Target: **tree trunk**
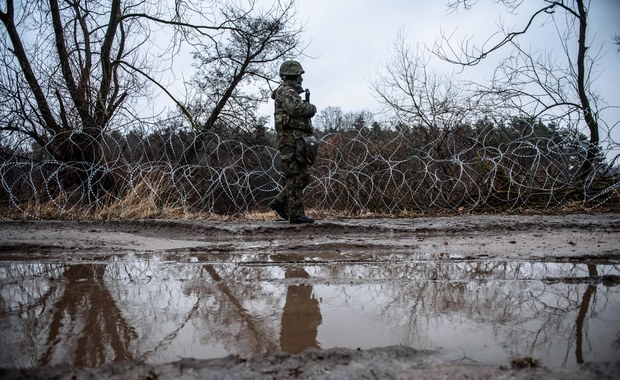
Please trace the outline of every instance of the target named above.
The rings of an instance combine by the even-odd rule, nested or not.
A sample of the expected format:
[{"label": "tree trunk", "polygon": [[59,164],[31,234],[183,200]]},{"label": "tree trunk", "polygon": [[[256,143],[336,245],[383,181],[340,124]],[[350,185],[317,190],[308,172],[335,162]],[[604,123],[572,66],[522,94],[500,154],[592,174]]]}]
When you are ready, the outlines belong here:
[{"label": "tree trunk", "polygon": [[578,93],[581,105],[583,116],[590,133],[590,137],[585,160],[579,170],[578,177],[581,181],[585,181],[586,178],[593,173],[594,167],[594,163],[598,154],[599,142],[599,130],[597,121],[592,110],[586,88],[586,73],[585,60],[588,48],[586,45],[587,13],[583,0],[577,0],[579,24],[578,49],[577,66],[577,79]]},{"label": "tree trunk", "polygon": [[211,130],[213,127],[224,107],[243,78],[246,72],[249,62],[246,61],[240,68],[237,74],[233,78],[230,84],[214,108],[206,122],[204,126],[205,131]]}]

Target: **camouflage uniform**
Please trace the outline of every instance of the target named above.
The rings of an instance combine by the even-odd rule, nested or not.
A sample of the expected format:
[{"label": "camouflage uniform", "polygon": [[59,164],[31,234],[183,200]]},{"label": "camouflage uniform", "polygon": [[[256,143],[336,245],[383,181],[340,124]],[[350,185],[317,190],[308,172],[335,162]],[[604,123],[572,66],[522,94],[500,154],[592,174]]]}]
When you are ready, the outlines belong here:
[{"label": "camouflage uniform", "polygon": [[[303,201],[303,191],[310,181],[309,166],[300,162],[295,158],[296,140],[304,136],[311,136],[313,131],[311,119],[316,112],[316,107],[310,103],[303,100],[300,95],[304,90],[301,85],[301,76],[303,70],[298,62],[288,61],[282,65],[280,72],[284,82],[273,92],[272,97],[275,101],[275,127],[277,134],[277,143],[280,154],[286,180],[284,188],[268,206],[277,211],[282,217],[287,218],[294,223],[312,223],[313,219],[305,217]],[[295,77],[284,75],[283,70],[286,74],[287,63],[300,73]],[[282,206],[279,210],[277,205]]]}]

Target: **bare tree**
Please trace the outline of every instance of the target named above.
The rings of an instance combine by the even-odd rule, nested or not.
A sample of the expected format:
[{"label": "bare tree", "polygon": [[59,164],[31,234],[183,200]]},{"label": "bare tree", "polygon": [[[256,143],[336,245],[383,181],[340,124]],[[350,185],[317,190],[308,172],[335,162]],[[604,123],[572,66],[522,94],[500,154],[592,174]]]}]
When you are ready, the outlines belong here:
[{"label": "bare tree", "polygon": [[299,39],[302,29],[295,24],[295,16],[294,1],[288,1],[284,3],[277,2],[268,9],[255,8],[250,11],[228,6],[223,13],[234,28],[227,31],[221,40],[194,53],[195,65],[198,70],[190,84],[196,93],[188,108],[196,115],[200,129],[212,130],[217,123],[230,126],[250,126],[263,123],[256,115],[259,104],[266,101],[270,94],[269,85],[273,78],[277,76],[277,69],[283,58],[298,55],[303,51]]},{"label": "bare tree", "polygon": [[345,112],[339,107],[330,106],[321,110],[317,116],[316,114],[314,126],[320,131],[324,133],[343,132],[350,130],[358,130],[371,127],[374,121],[374,115],[367,110],[356,112]]},{"label": "bare tree", "polygon": [[292,2],[274,7],[266,14],[256,13],[256,0],[211,2],[188,0],[155,2],[136,0],[82,0],[19,2],[6,0],[0,8],[1,33],[0,42],[0,138],[28,148],[34,143],[45,148],[42,155],[70,165],[63,165],[59,177],[64,188],[84,188],[91,199],[100,199],[101,191],[107,192],[115,186],[111,176],[105,173],[105,143],[103,134],[106,130],[147,121],[137,110],[137,106],[154,98],[154,87],[170,96],[194,127],[194,117],[180,100],[175,98],[161,79],[171,73],[175,58],[188,46],[211,54],[216,65],[227,73],[236,73],[213,109],[209,124],[223,112],[223,106],[232,96],[242,78],[251,75],[260,79],[263,67],[295,47],[296,34],[287,34],[286,29],[293,19]]},{"label": "bare tree", "polygon": [[468,95],[464,89],[459,87],[454,77],[434,71],[430,63],[431,58],[426,50],[418,46],[414,49],[408,44],[406,35],[399,33],[392,47],[392,57],[385,67],[385,71],[374,78],[372,84],[375,96],[389,111],[393,112],[399,122],[411,125],[418,125],[430,129],[457,127],[469,118],[476,105],[470,103],[474,100]]},{"label": "bare tree", "polygon": [[[7,0],[0,12],[0,18],[6,34],[0,35],[2,70],[0,82],[0,132],[4,138],[10,136],[16,139],[26,138],[48,147],[55,158],[62,161],[96,161],[94,145],[103,131],[111,125],[114,118],[116,126],[136,120],[135,104],[140,99],[152,93],[152,84],[172,96],[171,92],[158,80],[169,67],[165,66],[180,50],[183,42],[210,47],[216,46],[221,36],[227,32],[248,33],[242,26],[255,1],[246,3],[242,6],[235,2],[216,3],[196,1],[147,2],[135,0],[92,1],[74,0],[60,2],[56,0],[15,4],[13,0]],[[173,98],[192,122],[191,116],[180,102]],[[67,133],[72,133],[71,144],[66,145]]]},{"label": "bare tree", "polygon": [[[484,44],[480,47],[467,38],[461,41],[459,46],[455,46],[449,37],[443,36],[433,49],[439,57],[451,63],[465,67],[476,65],[489,56],[505,49],[512,48],[510,55],[500,66],[491,85],[484,87],[482,93],[493,96],[493,101],[511,106],[519,112],[533,118],[551,114],[567,120],[576,125],[583,121],[589,130],[589,140],[584,159],[579,169],[578,177],[582,180],[593,173],[595,160],[599,159],[600,149],[599,125],[596,96],[591,90],[591,85],[595,77],[594,65],[600,52],[590,48],[587,33],[589,2],[582,0],[541,0],[540,7],[534,10],[523,27],[515,30],[501,30],[499,42],[489,44]],[[558,65],[557,61],[544,53],[534,53],[526,50],[519,42],[519,38],[534,29],[540,21],[555,23],[566,60],[565,65]],[[524,1],[506,0],[498,0],[511,12],[524,7]],[[474,6],[475,2],[464,0],[453,0],[449,5],[450,9],[455,10],[462,6],[466,10]]]},{"label": "bare tree", "polygon": [[315,127],[326,132],[330,132],[341,131],[345,129],[346,122],[344,114],[340,107],[329,106],[321,110],[315,118]]}]

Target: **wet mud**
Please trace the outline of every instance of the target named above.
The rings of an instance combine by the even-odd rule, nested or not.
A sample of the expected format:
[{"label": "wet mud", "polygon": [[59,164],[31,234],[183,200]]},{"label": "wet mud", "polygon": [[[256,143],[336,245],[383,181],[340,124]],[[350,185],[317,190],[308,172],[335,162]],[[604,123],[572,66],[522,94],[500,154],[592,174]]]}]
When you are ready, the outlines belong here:
[{"label": "wet mud", "polygon": [[0,221],[0,377],[67,378],[205,378],[344,378],[407,377],[430,378],[454,377],[487,378],[618,378],[620,343],[620,214],[578,214],[574,215],[506,215],[403,219],[324,220],[312,225],[297,226],[280,221],[225,222],[158,220],[95,222],[37,221]]}]

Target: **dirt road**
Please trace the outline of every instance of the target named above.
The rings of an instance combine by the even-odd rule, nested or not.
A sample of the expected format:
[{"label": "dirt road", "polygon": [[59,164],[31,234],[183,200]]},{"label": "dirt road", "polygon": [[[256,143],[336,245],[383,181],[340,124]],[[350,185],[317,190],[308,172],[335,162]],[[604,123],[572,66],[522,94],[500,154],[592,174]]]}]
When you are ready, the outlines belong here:
[{"label": "dirt road", "polygon": [[586,257],[618,259],[620,255],[620,214],[577,214],[573,215],[515,215],[511,216],[485,215],[407,219],[348,219],[320,221],[312,225],[291,225],[283,221],[217,222],[209,221],[166,220],[111,221],[107,222],[87,221],[0,221],[0,247],[2,254],[12,256],[27,251],[30,258],[68,255],[72,257],[102,253],[135,251],[152,252],[180,249],[207,249],[213,252],[238,252],[250,249],[255,252],[313,252],[327,257],[349,255],[352,251],[359,255],[360,249],[375,255],[403,252],[468,258],[491,257],[506,257],[533,260],[545,258],[582,258]]},{"label": "dirt road", "polygon": [[[571,280],[601,284],[616,291],[620,283],[617,271],[620,260],[620,214],[598,214],[544,215],[479,215],[406,219],[350,219],[324,220],[312,225],[291,225],[282,221],[241,221],[225,222],[180,220],[96,221],[0,221],[0,264],[23,262],[73,262],[130,253],[175,255],[190,252],[229,262],[251,261],[251,265],[269,265],[276,263],[324,264],[329,263],[369,263],[373,265],[402,262],[403,258],[425,262],[462,263],[488,261],[507,261],[558,263],[585,263],[590,268],[599,264],[613,269],[608,274],[593,273],[585,280],[581,277]],[[435,351],[397,345],[364,349],[347,348],[309,349],[300,353],[266,352],[244,356],[236,355],[204,360],[188,359],[158,363],[109,363],[93,369],[63,365],[15,369],[8,363],[2,363],[1,378],[101,378],[105,379],[138,378],[164,379],[235,378],[307,378],[326,379],[349,378],[468,378],[472,379],[503,378],[587,379],[620,378],[620,361],[592,361],[581,366],[568,368],[542,366],[538,368],[525,358],[494,365],[447,360]],[[367,279],[349,276],[333,280],[349,284],[364,283]],[[325,279],[309,277],[303,280],[304,286],[320,285]],[[9,289],[8,275],[5,270],[0,283],[4,289]],[[13,312],[5,299],[2,315],[7,316]],[[3,335],[12,328],[8,323],[1,325]],[[426,281],[441,281],[424,274]],[[620,339],[614,348],[620,353]]]}]

